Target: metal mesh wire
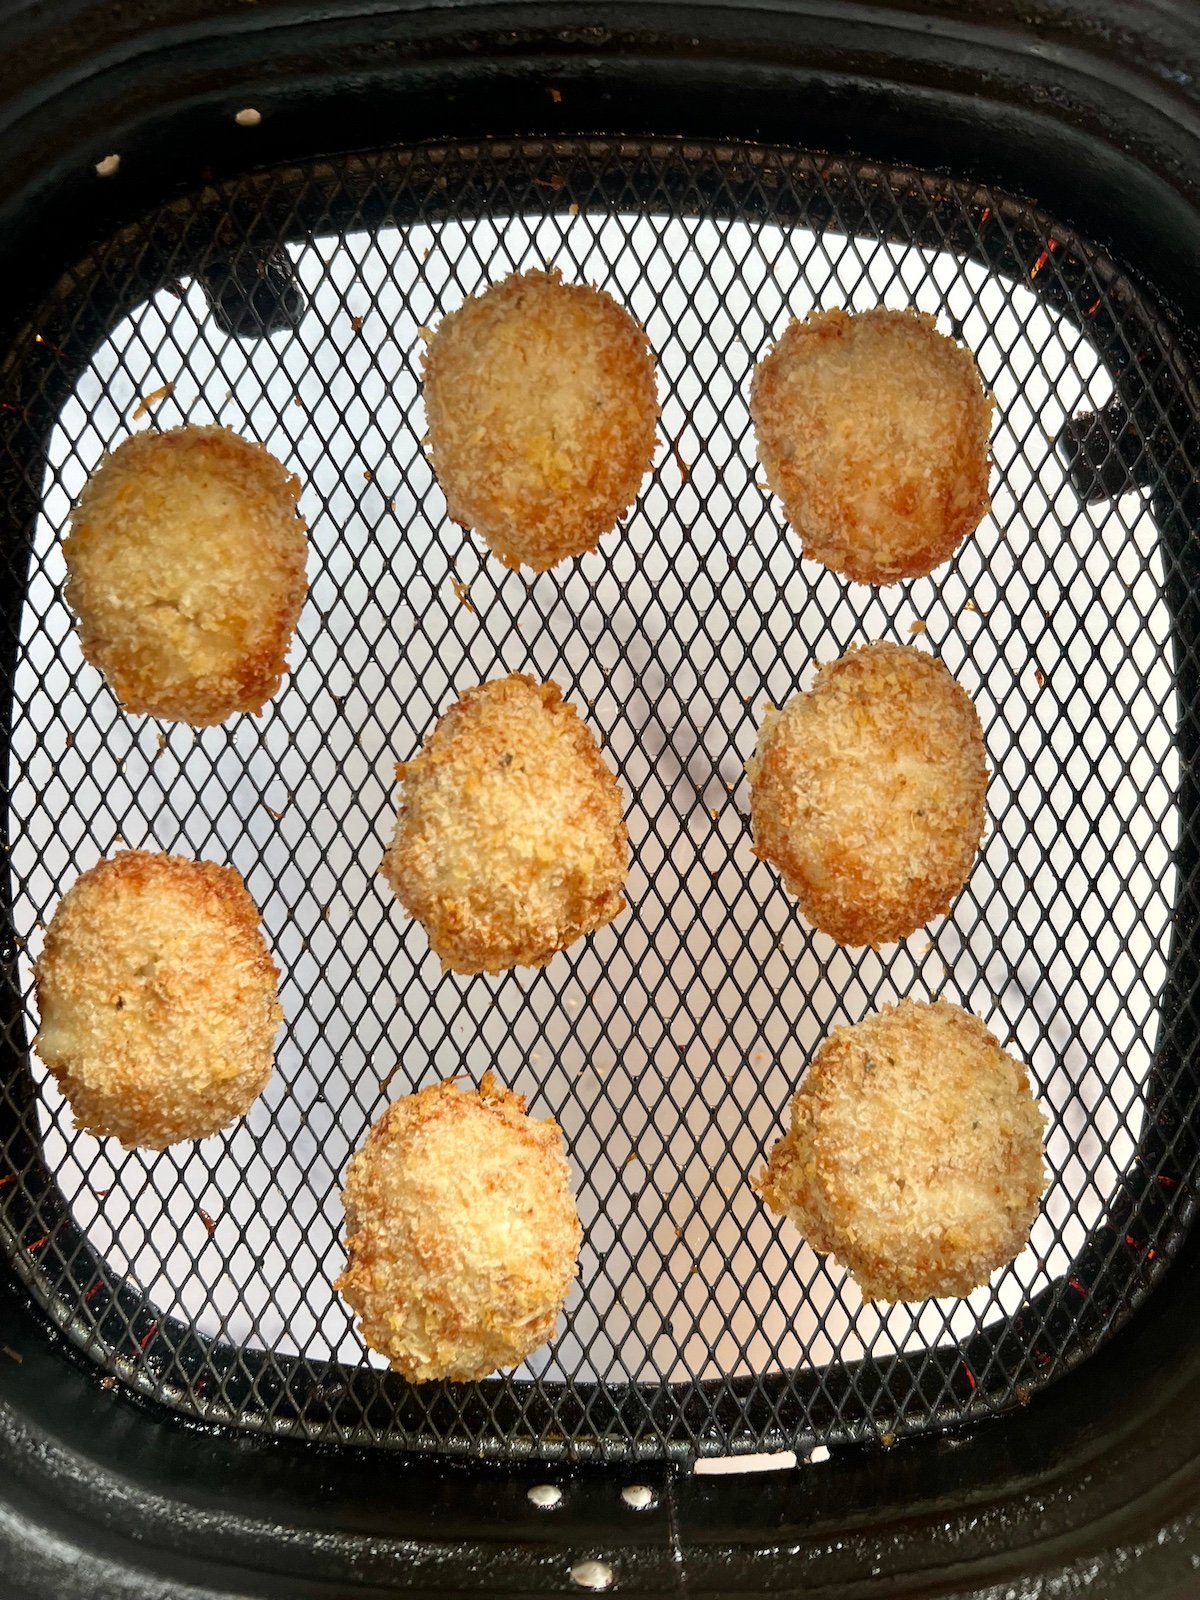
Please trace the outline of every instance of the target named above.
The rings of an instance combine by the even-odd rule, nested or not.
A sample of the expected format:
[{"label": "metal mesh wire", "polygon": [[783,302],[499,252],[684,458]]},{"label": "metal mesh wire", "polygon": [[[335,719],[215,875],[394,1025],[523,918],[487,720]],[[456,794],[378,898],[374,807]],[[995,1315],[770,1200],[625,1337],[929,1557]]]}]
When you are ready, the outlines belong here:
[{"label": "metal mesh wire", "polygon": [[[1187,373],[1150,304],[1095,249],[1011,198],[910,173],[742,147],[583,142],[420,149],[247,178],[166,206],[112,240],[56,287],[8,361],[0,393],[12,592],[5,648],[11,932],[7,1067],[0,1110],[2,1242],[34,1295],[98,1369],[191,1415],[329,1439],[498,1455],[721,1453],[923,1429],[1009,1407],[1082,1357],[1138,1304],[1187,1226],[1195,1170],[1195,1084],[1180,1049],[1196,1026],[1179,983],[1178,908],[1194,888],[1180,854],[1180,793],[1195,707],[1177,698],[1185,493],[1197,460],[1196,405]],[[1028,1250],[968,1300],[865,1308],[849,1279],[767,1215],[748,1188],[815,1045],[830,1028],[907,994],[950,997],[974,1010],[1027,1062],[1050,1120],[1050,1189]],[[517,1373],[477,1385],[408,1387],[363,1351],[329,1283],[341,1266],[339,1184],[347,1158],[388,1098],[451,1073],[489,1069],[564,1127],[585,1230],[580,1279],[557,1340]],[[36,1025],[30,972],[47,918],[75,874],[123,843],[229,860],[244,874],[284,974],[285,1033],[273,1082],[247,1119],[224,1135],[154,1157],[82,1136],[26,1043]],[[125,716],[80,653],[62,597],[61,533],[85,476],[130,427],[217,419],[260,439],[303,478],[312,582],[286,686],[264,715],[201,731]],[[989,835],[951,915],[883,953],[844,951],[808,928],[750,845],[744,770],[764,701],[782,703],[851,642],[923,636],[977,701],[992,764]],[[506,270],[548,262],[609,289],[643,321],[659,360],[663,443],[638,507],[598,552],[536,579],[506,572],[448,520],[420,444],[419,331]],[[454,690],[512,669],[555,678],[582,710],[621,775],[634,854],[629,913],[540,972],[472,979],[444,975],[375,873],[394,817],[393,761],[410,756]],[[792,313],[881,304],[926,308],[971,346],[998,401],[993,511],[955,560],[928,579],[872,591],[803,564],[757,469],[745,398],[750,370]]]}]

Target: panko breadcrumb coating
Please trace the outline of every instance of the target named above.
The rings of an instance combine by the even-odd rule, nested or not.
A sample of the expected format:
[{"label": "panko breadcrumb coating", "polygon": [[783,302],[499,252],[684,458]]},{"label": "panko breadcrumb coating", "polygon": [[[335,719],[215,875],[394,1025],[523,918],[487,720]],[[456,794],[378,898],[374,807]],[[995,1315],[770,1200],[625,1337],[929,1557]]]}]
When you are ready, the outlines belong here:
[{"label": "panko breadcrumb coating", "polygon": [[799,533],[804,555],[853,580],[881,585],[925,575],[949,558],[989,509],[989,439],[993,402],[984,389],[972,352],[938,332],[933,318],[916,312],[879,309],[853,315],[835,309],[793,321],[753,374],[749,399],[760,462],[791,526]]},{"label": "panko breadcrumb coating", "polygon": [[430,456],[452,520],[479,533],[506,567],[545,571],[564,559],[591,551],[633,503],[653,459],[658,411],[654,363],[642,328],[609,294],[587,285],[564,284],[558,270],[513,274],[443,318],[422,357]]},{"label": "panko breadcrumb coating", "polygon": [[873,945],[902,939],[948,907],[970,873],[983,834],[988,773],[982,728],[972,701],[939,661],[916,648],[876,642],[821,667],[810,690],[764,716],[755,755],[748,763],[755,852],[776,867],[811,924],[845,945]]},{"label": "panko breadcrumb coating", "polygon": [[394,1102],[374,1125],[348,1167],[343,1199],[347,1220],[348,1267],[334,1285],[359,1318],[361,1337],[412,1382],[443,1378],[467,1382],[518,1364],[550,1338],[576,1272],[581,1233],[561,1133],[555,1121],[529,1119],[523,1098],[498,1086],[489,1072],[477,1092],[462,1092],[451,1079]]},{"label": "panko breadcrumb coating", "polygon": [[203,1139],[244,1114],[265,1087],[272,1069],[274,1037],[283,1016],[277,999],[277,975],[260,928],[258,911],[236,869],[170,855],[129,850],[97,865],[79,877],[55,910],[35,972],[41,1025],[34,1046],[71,1106],[78,1126],[96,1135],[117,1137],[124,1146],[160,1150],[180,1141]]},{"label": "panko breadcrumb coating", "polygon": [[924,1004],[907,1001],[832,1033],[820,1047],[791,1106],[791,1126],[753,1182],[770,1208],[793,1222],[814,1250],[835,1256],[848,1268],[866,1299],[911,1300],[967,1294],[1016,1257],[1027,1243],[1046,1183],[1043,1159],[1044,1120],[1031,1092],[1025,1068],[1001,1047],[980,1020],[950,1003]]},{"label": "panko breadcrumb coating", "polygon": [[380,869],[406,909],[425,926],[431,948],[446,968],[464,974],[503,971],[517,965],[540,966],[576,939],[612,921],[625,906],[622,891],[630,859],[618,781],[603,761],[593,736],[555,685],[515,674],[469,689],[441,716],[416,758],[395,768],[403,784],[394,839]]},{"label": "panko breadcrumb coating", "polygon": [[168,432],[140,432],[125,440],[92,474],[77,504],[63,549],[68,569],[66,599],[77,617],[83,654],[104,676],[127,713],[144,713],[197,726],[216,725],[237,712],[258,712],[275,693],[287,668],[286,656],[305,597],[306,531],[297,509],[300,481],[264,448],[221,426],[186,426]]}]

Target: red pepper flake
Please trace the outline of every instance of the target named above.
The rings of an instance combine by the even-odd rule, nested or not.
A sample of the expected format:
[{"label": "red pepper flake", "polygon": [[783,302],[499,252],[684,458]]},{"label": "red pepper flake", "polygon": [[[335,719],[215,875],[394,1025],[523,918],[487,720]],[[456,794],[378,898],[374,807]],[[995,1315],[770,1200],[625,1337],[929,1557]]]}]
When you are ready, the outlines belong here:
[{"label": "red pepper flake", "polygon": [[48,1241],[48,1234],[44,1234],[26,1247],[28,1252],[32,1252],[44,1246]]},{"label": "red pepper flake", "polygon": [[3,1187],[15,1181],[15,1176],[11,1174],[0,1177],[0,1187]]},{"label": "red pepper flake", "polygon": [[557,104],[562,104],[562,93],[558,88],[552,87],[548,87],[547,92],[552,103]]},{"label": "red pepper flake", "polygon": [[1126,1233],[1125,1240],[1126,1245],[1133,1249],[1141,1249],[1142,1247],[1139,1241],[1133,1235]]},{"label": "red pepper flake", "polygon": [[1040,668],[1035,668],[1034,677],[1039,689],[1043,689],[1046,684],[1046,678],[1043,672]]},{"label": "red pepper flake", "polygon": [[1150,1262],[1156,1259],[1156,1251],[1152,1248],[1147,1251],[1146,1260]]},{"label": "red pepper flake", "polygon": [[1086,1299],[1088,1291],[1080,1282],[1077,1278],[1073,1277],[1069,1281],[1069,1287]]},{"label": "red pepper flake", "polygon": [[1037,277],[1039,273],[1049,260],[1051,253],[1057,250],[1058,246],[1057,241],[1049,240],[1047,249],[1042,252],[1029,274],[1031,281]]},{"label": "red pepper flake", "polygon": [[986,224],[990,218],[991,214],[991,207],[987,205],[984,209],[980,219],[980,227]]},{"label": "red pepper flake", "polygon": [[105,1286],[103,1280],[97,1279],[84,1296],[84,1303],[90,1303],[95,1297]]},{"label": "red pepper flake", "polygon": [[961,1363],[970,1387],[972,1391],[975,1391],[977,1386],[977,1380],[970,1366],[964,1359]]},{"label": "red pepper flake", "polygon": [[214,1219],[207,1211],[200,1207],[197,1207],[197,1212],[200,1219],[205,1227],[208,1234],[211,1238],[215,1234],[216,1230],[216,1224]]},{"label": "red pepper flake", "polygon": [[1102,297],[1098,297],[1088,311],[1086,316],[1090,317],[1094,316],[1102,304]]},{"label": "red pepper flake", "polygon": [[144,1351],[149,1343],[158,1331],[158,1323],[155,1321],[147,1332],[138,1342],[139,1350]]},{"label": "red pepper flake", "polygon": [[111,1192],[111,1188],[107,1188],[103,1189],[98,1189],[94,1191],[96,1198],[101,1199],[106,1199]]},{"label": "red pepper flake", "polygon": [[[1177,1183],[1176,1179],[1165,1174],[1158,1174],[1156,1180],[1160,1186],[1169,1189],[1176,1187]],[[1,1181],[12,1181],[10,1180],[0,1180]]]}]

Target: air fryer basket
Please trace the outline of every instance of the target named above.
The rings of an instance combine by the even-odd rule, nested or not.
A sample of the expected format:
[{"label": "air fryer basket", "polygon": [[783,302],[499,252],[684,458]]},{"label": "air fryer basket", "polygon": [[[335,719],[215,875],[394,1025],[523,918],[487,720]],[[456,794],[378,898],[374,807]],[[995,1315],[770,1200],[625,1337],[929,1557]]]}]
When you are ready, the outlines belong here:
[{"label": "air fryer basket", "polygon": [[[1192,1369],[1169,1354],[1185,1336],[1197,1141],[1194,986],[1195,488],[1200,412],[1172,258],[1156,278],[1116,238],[1099,177],[1094,208],[1016,198],[1033,186],[963,150],[962,176],[934,172],[921,129],[832,155],[854,117],[772,138],[655,137],[688,129],[687,69],[651,59],[664,88],[658,112],[602,88],[664,42],[614,36],[497,34],[491,52],[462,20],[454,51],[499,75],[491,117],[526,73],[546,126],[578,95],[579,123],[631,131],[482,138],[463,105],[380,139],[365,65],[350,92],[337,51],[358,48],[345,7],[321,69],[281,4],[278,73],[295,72],[273,135],[269,81],[225,102],[210,159],[149,187],[126,147],[115,178],[87,166],[86,239],[49,235],[63,268],[30,284],[2,371],[0,473],[7,490],[5,710],[8,1057],[0,1093],[0,1238],[9,1266],[0,1390],[16,1473],[12,1514],[46,1521],[45,1479],[86,1524],[159,1550],[166,1527],[196,1556],[220,1533],[237,1592],[381,1592],[401,1579],[385,1539],[403,1537],[413,1585],[555,1589],[592,1556],[618,1588],[756,1588],[768,1557],[779,1581],[854,1585],[887,1574],[900,1594],[969,1559],[1001,1582],[1025,1566],[979,1510],[1031,1540],[1116,1515],[1086,1457],[1123,1449],[1125,1482],[1184,1485],[1196,1452],[1179,1419],[1153,1420]],[[1049,1119],[1049,1190],[1028,1251],[968,1300],[864,1308],[850,1279],[766,1213],[749,1188],[814,1047],[830,1028],[908,994],[966,1004],[1027,1062]],[[81,1134],[34,1056],[31,972],[47,917],[78,871],[122,845],[185,851],[236,864],[259,904],[282,974],[287,1027],[272,1085],[242,1125],[198,1147],[131,1155]],[[285,687],[263,716],[204,731],[126,717],[79,652],[62,596],[61,533],[86,473],[133,427],[219,420],[263,441],[302,477],[312,550],[310,592]],[[439,1077],[492,1070],[564,1127],[585,1229],[579,1282],[556,1340],[522,1369],[477,1385],[408,1386],[363,1350],[330,1284],[341,1264],[339,1187],[347,1158],[387,1100]],[[750,846],[744,768],[762,711],[807,685],[815,663],[874,637],[934,650],[978,703],[993,771],[985,847],[952,913],[896,948],[846,952],[810,929]],[[535,264],[608,288],[643,321],[660,365],[661,447],[638,505],[596,553],[537,578],[506,572],[448,518],[423,452],[418,353],[426,329],[489,280]],[[556,679],[596,732],[622,782],[635,859],[626,914],[536,974],[445,976],[376,874],[395,811],[394,772],[458,689],[513,669]],[[952,561],[928,579],[874,591],[804,565],[757,468],[744,395],[753,365],[793,313],[913,303],[971,346],[998,401],[992,514]],[[805,1463],[757,1490],[689,1478],[693,1460],[788,1450]],[[414,20],[392,19],[417,103],[453,76]],[[320,96],[348,110],[340,142],[376,153],[313,156],[295,114]],[[113,1510],[107,1464],[169,1496]],[[625,1463],[649,1486],[640,1518],[615,1502]],[[198,69],[179,99],[181,128],[207,111]],[[524,1496],[546,1474],[568,1494],[554,1514]],[[1167,1510],[1155,1513],[1161,1574],[1174,1575]],[[837,7],[807,36],[815,57],[840,24]],[[320,1554],[263,1521],[327,1534]],[[125,1593],[107,1567],[79,1592]],[[234,110],[263,104],[262,127],[236,125]]]},{"label": "air fryer basket", "polygon": [[[1172,1258],[1194,1189],[1193,1083],[1161,1014],[1172,942],[1178,775],[1170,597],[1177,567],[1148,503],[1191,476],[1192,399],[1166,327],[1102,254],[1033,209],[992,190],[780,151],[616,142],[426,148],[246,179],[167,206],[81,265],[31,321],[11,378],[29,426],[12,434],[12,461],[46,486],[30,564],[12,706],[9,859],[28,1020],[39,930],[76,872],[120,845],[199,852],[237,864],[265,915],[288,1021],[275,1082],[242,1126],[195,1149],[128,1155],[80,1134],[42,1069],[10,1080],[2,1217],[9,1257],[53,1318],[105,1370],[194,1416],[357,1443],[568,1456],[756,1451],[917,1429],[1021,1403],[1118,1325]],[[819,1039],[886,1000],[943,993],[973,1008],[1028,1061],[1050,1117],[1050,1188],[1028,1252],[965,1303],[864,1308],[848,1278],[768,1217],[747,1184]],[[585,1228],[579,1285],[558,1340],[525,1370],[478,1385],[411,1386],[368,1365],[330,1283],[341,1265],[339,1187],[347,1159],[390,1094],[490,1068],[564,1126]],[[61,533],[88,470],[149,410],[153,425],[220,419],[261,439],[302,476],[314,563],[290,679],[263,716],[202,731],[126,717],[79,653],[62,596]],[[954,911],[894,950],[848,952],[807,928],[773,873],[752,859],[743,768],[764,702],[785,703],[822,660],[875,636],[930,645],[977,700],[993,767],[987,844]],[[450,522],[422,450],[417,353],[429,324],[504,271],[544,262],[613,290],[644,321],[663,376],[662,449],[642,500],[601,552],[536,579],[506,572]],[[541,972],[466,979],[444,973],[376,874],[394,815],[394,760],[408,757],[455,691],[507,669],[552,676],[581,705],[623,778],[635,864],[627,915]],[[790,313],[883,303],[930,309],[971,346],[998,401],[993,512],[952,563],[927,580],[876,591],[806,569],[761,480],[744,400],[751,368]],[[1110,499],[1082,469],[1084,433],[1124,467]]]}]

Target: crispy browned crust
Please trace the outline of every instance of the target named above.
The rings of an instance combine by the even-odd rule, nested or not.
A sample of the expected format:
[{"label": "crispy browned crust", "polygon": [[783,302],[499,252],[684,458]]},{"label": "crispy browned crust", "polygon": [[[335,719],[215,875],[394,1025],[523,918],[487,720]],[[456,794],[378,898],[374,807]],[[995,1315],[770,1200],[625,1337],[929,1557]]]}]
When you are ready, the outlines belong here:
[{"label": "crispy browned crust", "polygon": [[505,566],[543,571],[565,559],[592,550],[633,503],[653,459],[658,411],[654,365],[644,332],[632,316],[606,293],[588,285],[564,284],[558,270],[512,274],[443,319],[422,356],[430,457],[452,520],[478,532]]},{"label": "crispy browned crust", "polygon": [[83,655],[103,673],[125,710],[203,726],[215,724],[238,712],[258,712],[275,693],[287,668],[286,656],[306,594],[306,525],[296,512],[300,483],[262,446],[220,426],[189,426],[162,433],[140,432],[125,440],[92,474],[74,511],[64,549],[68,572],[66,598],[77,618]]},{"label": "crispy browned crust", "polygon": [[261,1092],[271,1073],[274,1038],[282,1016],[277,997],[277,975],[260,928],[258,911],[236,869],[169,855],[131,850],[100,863],[80,876],[60,902],[51,920],[35,975],[41,1025],[34,1046],[70,1104],[78,1126],[96,1135],[117,1137],[125,1146],[157,1149],[217,1132],[245,1112]]},{"label": "crispy browned crust", "polygon": [[346,1211],[348,1266],[334,1285],[357,1315],[363,1339],[412,1382],[443,1378],[467,1382],[519,1363],[551,1337],[576,1272],[581,1233],[560,1130],[554,1120],[536,1121],[526,1116],[524,1099],[497,1086],[489,1073],[477,1092],[462,1092],[452,1079],[397,1101],[381,1116],[350,1163],[342,1199]]},{"label": "crispy browned crust", "polygon": [[576,939],[612,921],[625,906],[622,892],[630,859],[618,781],[603,761],[594,737],[555,685],[515,674],[468,690],[440,718],[416,758],[396,768],[402,784],[396,831],[380,870],[407,910],[425,926],[431,947],[447,968],[461,973],[500,972],[517,965],[540,966]]},{"label": "crispy browned crust", "polygon": [[833,1254],[849,1269],[866,1299],[909,1300],[968,1294],[1025,1248],[1046,1184],[1043,1157],[1044,1119],[1033,1097],[1025,1068],[1004,1050],[979,1020],[950,1003],[922,1004],[907,1001],[832,1033],[818,1051],[792,1104],[790,1130],[777,1142],[753,1184],[773,1211],[790,1219],[816,1252]]},{"label": "crispy browned crust", "polygon": [[764,717],[755,756],[747,763],[755,853],[775,866],[811,924],[845,945],[876,945],[906,937],[934,916],[945,912],[968,878],[985,828],[988,769],[982,729],[972,701],[939,660],[915,648],[878,643],[853,650],[819,670],[811,690]]},{"label": "crispy browned crust", "polygon": [[790,524],[800,535],[804,555],[853,580],[879,584],[925,575],[951,556],[989,509],[989,439],[993,401],[984,390],[972,352],[938,332],[933,318],[916,312],[878,309],[854,315],[835,309],[793,321],[753,374],[749,398],[760,462]]}]

